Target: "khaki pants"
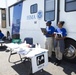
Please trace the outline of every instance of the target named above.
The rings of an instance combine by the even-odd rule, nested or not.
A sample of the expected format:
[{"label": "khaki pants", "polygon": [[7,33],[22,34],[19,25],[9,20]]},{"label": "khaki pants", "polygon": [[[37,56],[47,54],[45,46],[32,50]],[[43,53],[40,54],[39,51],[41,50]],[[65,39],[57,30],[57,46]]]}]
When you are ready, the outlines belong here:
[{"label": "khaki pants", "polygon": [[57,47],[55,47],[55,53],[56,57],[58,60],[62,60],[63,55],[61,51],[60,50],[59,44],[58,42]]},{"label": "khaki pants", "polygon": [[52,50],[54,50],[54,48],[53,37],[47,37],[46,40],[45,45],[45,49],[48,49],[48,55],[50,58],[52,54]]}]

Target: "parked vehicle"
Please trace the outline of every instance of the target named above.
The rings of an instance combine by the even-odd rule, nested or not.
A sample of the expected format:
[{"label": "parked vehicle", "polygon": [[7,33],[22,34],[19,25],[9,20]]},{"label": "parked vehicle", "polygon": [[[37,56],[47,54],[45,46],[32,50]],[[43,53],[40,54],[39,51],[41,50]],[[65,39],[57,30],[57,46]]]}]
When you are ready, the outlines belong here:
[{"label": "parked vehicle", "polygon": [[66,39],[65,40],[65,50],[64,57],[68,60],[72,60],[70,61],[74,60],[75,62],[76,56],[76,19],[75,21],[76,13],[76,0],[31,0],[33,1],[29,0],[25,0],[21,1],[9,7],[9,22],[10,22],[8,27],[9,27],[11,31],[12,28],[12,34],[16,34],[20,33],[20,37],[22,40],[26,37],[32,37],[33,39],[34,44],[38,43],[42,46],[40,47],[44,47],[45,37],[42,33],[41,30],[41,28],[45,28],[47,26],[45,25],[47,20],[51,20],[52,21],[52,25],[56,27],[57,27],[58,20],[59,21],[65,21],[65,25],[64,26],[67,30],[68,34]]}]

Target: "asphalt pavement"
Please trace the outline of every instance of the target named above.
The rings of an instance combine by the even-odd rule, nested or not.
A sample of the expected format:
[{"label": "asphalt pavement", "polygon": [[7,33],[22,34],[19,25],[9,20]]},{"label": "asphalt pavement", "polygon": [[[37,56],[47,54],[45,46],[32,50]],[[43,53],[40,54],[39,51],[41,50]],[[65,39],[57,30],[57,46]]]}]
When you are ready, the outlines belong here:
[{"label": "asphalt pavement", "polygon": [[[31,66],[31,63],[29,61],[23,62],[15,62],[19,60],[20,60],[19,55],[17,54],[11,56],[11,62],[13,63],[8,62],[8,60],[10,52],[6,52],[5,48],[0,48],[0,75],[29,75],[29,66]],[[61,65],[58,66],[54,65],[54,62],[49,62],[47,66],[43,68],[44,69],[37,72],[33,74],[35,75],[76,75],[76,64],[74,63],[70,63],[63,60],[61,64]]]}]

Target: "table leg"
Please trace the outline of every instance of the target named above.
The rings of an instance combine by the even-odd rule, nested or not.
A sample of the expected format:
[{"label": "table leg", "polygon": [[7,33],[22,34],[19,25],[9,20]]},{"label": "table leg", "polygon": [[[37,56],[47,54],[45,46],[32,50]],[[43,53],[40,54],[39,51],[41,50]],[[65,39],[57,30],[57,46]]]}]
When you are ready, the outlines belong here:
[{"label": "table leg", "polygon": [[10,58],[12,54],[12,52],[11,50],[8,60],[10,63]]},{"label": "table leg", "polygon": [[1,42],[1,46],[2,48],[2,44]]},{"label": "table leg", "polygon": [[20,54],[19,54],[21,62],[22,62],[22,59]]},{"label": "table leg", "polygon": [[[28,74],[31,75],[35,75],[32,73],[32,63],[31,64],[31,65],[30,65]],[[31,60],[31,59],[29,57],[30,62],[33,62]]]}]

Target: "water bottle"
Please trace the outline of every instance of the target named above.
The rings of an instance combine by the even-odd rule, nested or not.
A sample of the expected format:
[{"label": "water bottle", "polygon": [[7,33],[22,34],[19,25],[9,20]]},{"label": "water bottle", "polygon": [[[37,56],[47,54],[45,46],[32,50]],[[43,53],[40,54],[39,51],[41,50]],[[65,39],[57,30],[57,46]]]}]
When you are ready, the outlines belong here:
[{"label": "water bottle", "polygon": [[38,48],[40,48],[40,44],[38,42],[35,47]]},{"label": "water bottle", "polygon": [[26,45],[26,40],[24,42]]}]

